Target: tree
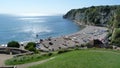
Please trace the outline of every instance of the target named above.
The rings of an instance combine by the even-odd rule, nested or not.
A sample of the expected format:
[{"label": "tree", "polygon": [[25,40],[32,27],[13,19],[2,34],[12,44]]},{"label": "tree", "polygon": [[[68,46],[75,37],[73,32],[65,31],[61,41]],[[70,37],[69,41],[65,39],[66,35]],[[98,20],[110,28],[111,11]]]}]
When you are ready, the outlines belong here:
[{"label": "tree", "polygon": [[32,42],[30,42],[25,46],[25,50],[26,49],[35,53],[39,53],[38,52],[36,49],[36,43]]},{"label": "tree", "polygon": [[114,28],[114,30],[112,36],[112,43],[118,46],[120,46],[120,41],[119,43],[120,39],[120,28]]},{"label": "tree", "polygon": [[10,41],[12,42],[8,42],[7,47],[14,47],[19,48],[20,46],[20,44],[16,41]]},{"label": "tree", "polygon": [[30,47],[34,47],[35,48],[36,47],[36,43],[32,42],[28,42],[26,46],[25,45],[25,49],[29,49]]}]

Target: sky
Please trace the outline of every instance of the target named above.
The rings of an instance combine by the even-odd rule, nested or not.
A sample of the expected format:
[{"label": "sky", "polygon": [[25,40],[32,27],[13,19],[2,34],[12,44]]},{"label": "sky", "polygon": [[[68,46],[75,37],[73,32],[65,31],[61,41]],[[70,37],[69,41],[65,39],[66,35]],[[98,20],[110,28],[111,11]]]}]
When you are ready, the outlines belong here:
[{"label": "sky", "polygon": [[40,15],[44,14],[42,15],[47,14],[45,15],[50,14],[52,14],[50,15],[55,14],[64,14],[71,9],[75,9],[80,8],[93,6],[104,5],[120,5],[120,0],[0,0],[0,14],[14,14],[29,15],[33,15],[42,14]]}]

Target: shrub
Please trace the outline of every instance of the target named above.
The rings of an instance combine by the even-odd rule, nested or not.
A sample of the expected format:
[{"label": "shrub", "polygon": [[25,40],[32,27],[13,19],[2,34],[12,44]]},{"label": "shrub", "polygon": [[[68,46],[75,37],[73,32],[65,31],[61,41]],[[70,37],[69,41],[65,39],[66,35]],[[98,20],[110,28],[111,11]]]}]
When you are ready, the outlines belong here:
[{"label": "shrub", "polygon": [[87,47],[88,48],[93,48],[94,46],[93,41],[88,42],[90,43],[83,44],[81,45],[85,47],[86,45]]},{"label": "shrub", "polygon": [[35,53],[39,53],[39,52],[36,48],[36,43],[32,42],[30,42],[25,46],[25,50],[26,49]]},{"label": "shrub", "polygon": [[119,43],[120,37],[120,28],[115,28],[112,35],[112,44],[113,44],[120,47],[120,41]]},{"label": "shrub", "polygon": [[67,50],[62,50],[58,51],[58,55],[59,54],[71,51],[72,50],[69,50],[65,49]]},{"label": "shrub", "polygon": [[34,51],[33,52],[36,50],[35,47],[31,46],[27,49],[30,51]]},{"label": "shrub", "polygon": [[114,44],[116,46],[120,47],[120,38],[118,38],[113,40],[112,39],[112,44]]},{"label": "shrub", "polygon": [[117,39],[115,38],[120,38],[120,28],[115,28],[112,35],[112,40]]},{"label": "shrub", "polygon": [[62,51],[58,51],[58,54],[64,53],[64,51],[60,50]]},{"label": "shrub", "polygon": [[106,45],[106,49],[113,49],[113,46],[111,45],[107,46]]},{"label": "shrub", "polygon": [[36,47],[36,43],[32,42],[31,42],[27,43],[27,45],[25,47],[25,49],[27,49],[31,47]]},{"label": "shrub", "polygon": [[52,56],[52,53],[48,53],[48,56]]},{"label": "shrub", "polygon": [[7,47],[14,47],[19,48],[20,46],[20,44],[16,41],[10,41],[12,42],[8,42]]}]

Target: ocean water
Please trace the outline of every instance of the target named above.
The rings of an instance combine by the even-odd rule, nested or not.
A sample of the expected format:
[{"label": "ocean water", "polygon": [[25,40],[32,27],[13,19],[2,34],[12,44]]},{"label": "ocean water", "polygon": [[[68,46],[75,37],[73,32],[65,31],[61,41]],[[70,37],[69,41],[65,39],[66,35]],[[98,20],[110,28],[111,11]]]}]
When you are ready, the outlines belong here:
[{"label": "ocean water", "polygon": [[[3,44],[8,43],[8,42],[13,40],[21,42],[24,41],[30,41],[42,38],[43,39],[50,37],[57,37],[69,34],[74,33],[80,30],[81,29],[80,26],[79,26],[76,24],[68,20],[62,18],[62,15],[50,16],[22,16],[6,15],[0,15],[0,44]],[[36,38],[36,35],[38,35],[38,38]]]}]

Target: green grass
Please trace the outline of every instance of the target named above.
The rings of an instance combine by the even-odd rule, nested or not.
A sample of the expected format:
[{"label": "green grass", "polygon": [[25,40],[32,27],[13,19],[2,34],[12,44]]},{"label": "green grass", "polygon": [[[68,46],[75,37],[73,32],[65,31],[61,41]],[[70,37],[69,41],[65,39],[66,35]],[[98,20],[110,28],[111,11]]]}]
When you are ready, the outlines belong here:
[{"label": "green grass", "polygon": [[32,68],[120,68],[120,53],[118,52],[116,52],[111,50],[99,49],[88,49],[86,50],[81,50],[73,51],[61,54],[62,55],[57,55],[55,59],[49,61],[42,64],[40,64],[35,66],[29,67]]},{"label": "green grass", "polygon": [[41,55],[39,54],[36,54],[32,55],[27,55],[18,57],[14,57],[14,58],[6,60],[5,63],[7,65],[14,65],[23,64],[27,63],[34,62],[46,59],[52,57],[53,55],[52,56],[48,56],[48,54]]},{"label": "green grass", "polygon": [[28,63],[35,62],[47,59],[54,56],[58,55],[58,52],[60,52],[64,53],[72,50],[60,50],[62,51],[57,51],[50,53],[45,53],[41,55],[42,54],[40,54],[27,55],[16,57],[6,60],[5,63],[7,65],[16,65]]}]

